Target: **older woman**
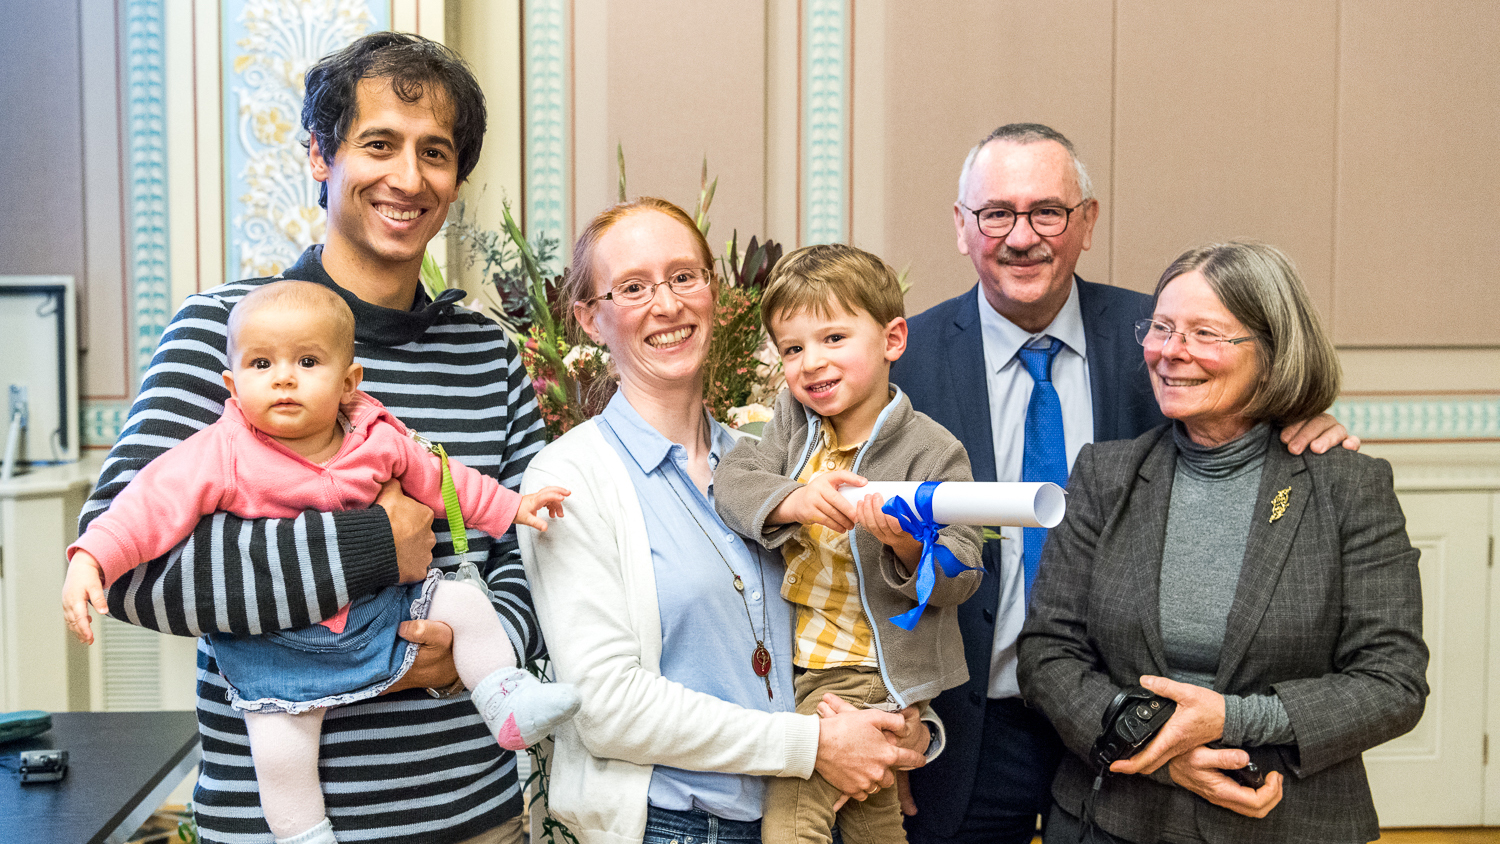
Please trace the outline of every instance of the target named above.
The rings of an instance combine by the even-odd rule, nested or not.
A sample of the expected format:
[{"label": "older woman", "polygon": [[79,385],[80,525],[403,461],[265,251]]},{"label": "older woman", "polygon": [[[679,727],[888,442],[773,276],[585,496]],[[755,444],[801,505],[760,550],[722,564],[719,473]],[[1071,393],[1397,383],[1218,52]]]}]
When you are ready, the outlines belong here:
[{"label": "older woman", "polygon": [[[1365,842],[1379,837],[1360,753],[1411,729],[1420,717],[1427,692],[1416,550],[1408,542],[1388,463],[1341,449],[1295,456],[1274,445],[1281,424],[1326,410],[1338,393],[1337,358],[1287,257],[1273,247],[1234,242],[1193,250],[1176,259],[1157,283],[1154,316],[1136,325],[1157,400],[1171,423],[1132,441],[1084,446],[1071,476],[1067,517],[1050,536],[1019,646],[1021,692],[1051,719],[1071,751],[1057,773],[1047,841],[1078,841],[1081,820],[1095,824],[1095,841]],[[1120,690],[1136,683],[1177,702],[1176,713],[1137,756],[1116,763],[1090,802],[1096,773],[1084,759],[1101,729],[1101,716]],[[1239,784],[1227,775],[1252,759],[1272,771],[1258,790]]]},{"label": "older woman", "polygon": [[665,201],[648,198],[610,208],[594,219],[577,239],[566,293],[574,318],[588,336],[609,350],[620,388],[603,413],[560,437],[532,460],[522,489],[560,484],[571,490],[564,517],[543,533],[526,532],[520,540],[538,614],[559,679],[578,685],[584,704],[573,722],[557,732],[550,781],[550,809],[583,841],[759,840],[764,776],[809,776],[815,769],[850,795],[862,797],[890,783],[889,767],[921,765],[922,754],[887,743],[887,734],[903,735],[911,746],[926,746],[927,732],[909,713],[845,712],[821,720],[793,712],[791,614],[778,592],[782,562],[727,530],[713,508],[712,470],[734,444],[734,436],[704,412],[703,373],[718,293],[709,247],[687,213]]}]

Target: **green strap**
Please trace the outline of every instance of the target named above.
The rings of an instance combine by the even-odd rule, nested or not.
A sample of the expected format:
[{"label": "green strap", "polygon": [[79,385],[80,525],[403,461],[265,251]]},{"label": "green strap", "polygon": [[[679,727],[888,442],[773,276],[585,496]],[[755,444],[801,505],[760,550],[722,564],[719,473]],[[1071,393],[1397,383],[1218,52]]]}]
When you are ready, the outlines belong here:
[{"label": "green strap", "polygon": [[451,534],[455,552],[462,559],[467,559],[468,547],[466,531],[451,472],[447,455],[442,445],[427,440],[424,444],[439,457],[441,472],[441,493],[444,503],[446,516]]}]

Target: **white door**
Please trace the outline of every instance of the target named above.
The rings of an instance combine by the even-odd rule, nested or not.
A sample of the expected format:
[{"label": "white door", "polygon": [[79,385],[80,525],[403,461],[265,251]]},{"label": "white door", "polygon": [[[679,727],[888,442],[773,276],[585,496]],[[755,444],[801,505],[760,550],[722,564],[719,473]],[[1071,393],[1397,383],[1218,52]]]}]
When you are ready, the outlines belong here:
[{"label": "white door", "polygon": [[1432,654],[1427,676],[1431,691],[1422,720],[1413,731],[1364,754],[1381,826],[1463,826],[1484,824],[1484,748],[1489,589],[1489,550],[1492,495],[1488,493],[1407,492],[1399,494],[1412,544],[1421,550],[1424,637]]}]

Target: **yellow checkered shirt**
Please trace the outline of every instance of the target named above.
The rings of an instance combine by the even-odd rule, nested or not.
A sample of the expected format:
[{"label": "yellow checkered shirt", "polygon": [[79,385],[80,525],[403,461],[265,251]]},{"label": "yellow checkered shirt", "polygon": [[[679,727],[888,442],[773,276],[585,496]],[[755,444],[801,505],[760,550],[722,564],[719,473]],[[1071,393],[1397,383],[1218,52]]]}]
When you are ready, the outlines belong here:
[{"label": "yellow checkered shirt", "polygon": [[[855,666],[879,667],[873,652],[871,631],[863,609],[848,535],[817,524],[801,526],[793,538],[782,546],[787,572],[782,582],[781,595],[796,606],[794,665],[809,669]],[[861,443],[839,446],[830,424],[824,419],[820,443],[797,480],[803,484],[830,470],[851,470]]]}]

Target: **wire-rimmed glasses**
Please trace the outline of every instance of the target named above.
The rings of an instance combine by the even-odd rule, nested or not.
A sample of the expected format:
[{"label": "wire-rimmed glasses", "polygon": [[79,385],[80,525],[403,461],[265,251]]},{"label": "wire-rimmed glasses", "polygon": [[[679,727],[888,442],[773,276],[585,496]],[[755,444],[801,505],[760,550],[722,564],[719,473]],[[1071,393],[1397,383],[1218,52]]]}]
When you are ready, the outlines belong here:
[{"label": "wire-rimmed glasses", "polygon": [[635,307],[643,305],[653,300],[658,286],[667,285],[677,296],[685,296],[699,291],[708,286],[712,277],[711,271],[706,268],[686,268],[672,271],[664,281],[653,282],[642,279],[628,279],[613,286],[610,292],[584,301],[610,300],[620,307]]},{"label": "wire-rimmed glasses", "polygon": [[1134,323],[1136,341],[1146,348],[1164,349],[1174,334],[1181,338],[1189,352],[1198,355],[1209,355],[1216,354],[1223,348],[1223,344],[1235,345],[1256,340],[1254,336],[1230,338],[1210,328],[1200,327],[1185,332],[1176,330],[1170,325],[1147,317]]}]

